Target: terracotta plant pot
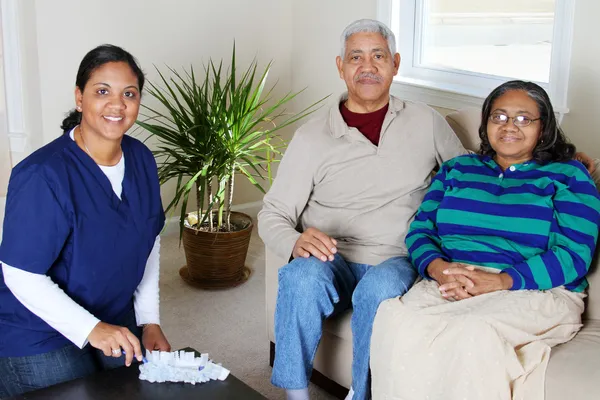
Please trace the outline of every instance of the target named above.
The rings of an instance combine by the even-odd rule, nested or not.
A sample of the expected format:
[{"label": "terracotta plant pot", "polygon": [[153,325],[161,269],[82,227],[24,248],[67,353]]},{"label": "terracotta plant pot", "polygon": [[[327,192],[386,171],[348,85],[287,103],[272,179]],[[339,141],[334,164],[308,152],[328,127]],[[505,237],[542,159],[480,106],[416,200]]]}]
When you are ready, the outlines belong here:
[{"label": "terracotta plant pot", "polygon": [[238,212],[231,212],[231,223],[243,227],[241,230],[229,232],[204,232],[185,227],[182,238],[187,265],[180,269],[180,275],[184,281],[194,286],[206,289],[217,289],[233,287],[245,282],[249,278],[251,270],[245,266],[245,262],[253,226],[252,219],[248,215]]}]

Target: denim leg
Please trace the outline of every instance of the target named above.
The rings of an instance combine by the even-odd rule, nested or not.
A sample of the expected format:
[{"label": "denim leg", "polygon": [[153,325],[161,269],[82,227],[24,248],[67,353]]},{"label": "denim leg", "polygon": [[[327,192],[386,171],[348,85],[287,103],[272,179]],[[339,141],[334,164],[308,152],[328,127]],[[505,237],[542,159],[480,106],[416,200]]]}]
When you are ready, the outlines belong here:
[{"label": "denim leg", "polygon": [[278,275],[279,286],[275,314],[275,331],[276,349],[271,382],[276,386],[288,389],[302,389],[307,387],[312,371],[313,361],[322,333],[322,325],[325,318],[347,309],[351,303],[351,294],[356,284],[356,280],[349,267],[341,256],[336,255],[332,262],[323,262],[314,257],[296,259],[280,269]]},{"label": "denim leg", "polygon": [[[98,363],[99,363],[100,369],[105,370],[112,369],[125,366],[125,356],[123,355],[118,358],[105,356],[102,350],[94,349],[95,356]],[[140,342],[143,354],[145,355],[145,350],[142,343],[142,328],[137,326],[134,309],[132,308],[117,324],[117,325],[126,327],[137,337]],[[137,362],[135,358],[131,366],[135,366]]]},{"label": "denim leg", "polygon": [[353,339],[352,385],[354,392],[353,399],[361,400],[370,398],[369,356],[370,352],[370,342],[372,331],[372,327],[379,304],[387,299],[402,295],[411,287],[417,277],[416,272],[406,257],[393,257],[375,266],[370,267],[358,283],[352,297],[353,313],[351,323]]},{"label": "denim leg", "polygon": [[27,392],[90,375],[98,370],[90,346],[80,349],[74,345],[68,345],[62,348],[41,354],[21,357],[0,357],[0,398],[18,395]]}]

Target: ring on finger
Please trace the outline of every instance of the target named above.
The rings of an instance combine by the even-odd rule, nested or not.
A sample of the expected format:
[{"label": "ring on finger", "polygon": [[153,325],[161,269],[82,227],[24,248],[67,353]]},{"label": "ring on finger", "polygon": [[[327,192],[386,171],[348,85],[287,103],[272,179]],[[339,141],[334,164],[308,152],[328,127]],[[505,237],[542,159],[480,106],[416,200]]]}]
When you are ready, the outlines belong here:
[{"label": "ring on finger", "polygon": [[121,354],[121,351],[118,349],[112,349],[112,353],[113,355],[117,355]]}]

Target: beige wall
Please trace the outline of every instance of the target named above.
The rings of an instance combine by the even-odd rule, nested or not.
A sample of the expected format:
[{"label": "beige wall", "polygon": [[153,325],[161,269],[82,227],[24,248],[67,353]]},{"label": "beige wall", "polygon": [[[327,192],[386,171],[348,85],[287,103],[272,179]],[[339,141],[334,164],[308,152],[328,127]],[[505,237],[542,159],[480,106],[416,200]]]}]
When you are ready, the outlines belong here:
[{"label": "beige wall", "polygon": [[[166,64],[175,67],[194,65],[198,68],[211,57],[215,59],[229,59],[234,38],[236,42],[238,62],[240,66],[249,63],[255,55],[263,66],[271,59],[275,61],[270,77],[272,83],[278,80],[278,93],[285,93],[291,88],[291,0],[234,0],[212,1],[184,0],[105,0],[100,3],[76,0],[22,0],[35,5],[35,21],[26,21],[37,29],[36,43],[38,51],[41,112],[40,118],[42,142],[47,143],[60,135],[59,127],[65,113],[74,107],[73,92],[76,72],[81,59],[87,51],[102,43],[112,43],[122,46],[136,56],[150,80],[157,78],[152,64],[162,67]],[[263,196],[240,177],[234,201],[238,203],[260,200]],[[167,204],[173,192],[172,186],[168,185],[163,190],[163,203]]]},{"label": "beige wall", "polygon": [[376,0],[330,0],[326,1],[314,0],[295,0],[293,6],[292,82],[294,90],[299,90],[307,86],[306,99],[316,99],[330,94],[334,95],[329,103],[337,100],[337,95],[345,89],[344,82],[340,78],[336,69],[335,58],[340,53],[340,34],[349,23],[360,18],[376,18]]},{"label": "beige wall", "polygon": [[600,157],[600,39],[600,25],[598,21],[600,14],[600,3],[596,0],[578,0],[576,3],[573,47],[569,86],[568,105],[570,113],[566,115],[563,121],[563,125],[565,132],[577,146],[579,150],[584,151],[594,157]]},{"label": "beige wall", "polygon": [[[271,78],[278,81],[279,92],[308,88],[295,105],[296,109],[329,94],[333,94],[330,104],[345,87],[335,68],[335,57],[339,51],[339,35],[347,24],[358,18],[376,18],[377,0],[224,0],[219,2],[188,0],[171,1],[167,0],[109,0],[99,3],[75,0],[22,0],[27,26],[23,35],[28,77],[26,81],[28,121],[32,149],[57,137],[63,114],[73,106],[73,85],[78,64],[85,52],[98,44],[109,42],[121,45],[137,56],[150,80],[156,77],[152,65],[198,65],[210,58],[228,57],[232,40],[236,38],[239,60],[247,63],[256,54],[263,65],[269,59],[275,60]],[[576,8],[575,35],[569,97],[570,114],[565,117],[564,126],[567,133],[579,147],[594,156],[600,157],[600,138],[597,128],[600,124],[600,69],[600,48],[596,37],[600,37],[600,26],[596,22],[600,9],[600,3],[593,0],[578,0]],[[261,200],[262,194],[239,177],[234,202],[238,204]],[[163,188],[165,203],[171,197],[172,186]],[[121,11],[101,14],[100,9]]]}]

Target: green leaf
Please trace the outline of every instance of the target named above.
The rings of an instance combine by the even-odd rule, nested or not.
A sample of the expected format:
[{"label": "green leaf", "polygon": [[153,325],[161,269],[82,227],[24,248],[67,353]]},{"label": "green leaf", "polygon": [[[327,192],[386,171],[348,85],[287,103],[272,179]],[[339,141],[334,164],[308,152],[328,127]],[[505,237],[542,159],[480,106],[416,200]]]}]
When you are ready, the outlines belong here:
[{"label": "green leaf", "polygon": [[259,69],[257,59],[252,60],[245,69],[240,69],[234,41],[228,69],[223,60],[216,62],[211,59],[202,66],[204,73],[197,75],[193,67],[177,69],[167,66],[165,73],[157,67],[158,81],[148,83],[145,92],[159,104],[151,106],[143,104],[143,119],[137,120],[137,125],[157,141],[153,153],[157,161],[159,179],[162,185],[171,179],[177,179],[175,192],[166,209],[170,211],[181,206],[180,239],[183,232],[183,224],[189,196],[196,183],[198,189],[194,191],[199,197],[200,207],[204,208],[207,185],[214,180],[219,185],[211,203],[202,215],[203,223],[211,211],[217,208],[217,224],[223,224],[223,210],[229,208],[229,196],[225,195],[228,177],[236,171],[245,176],[258,190],[265,191],[256,178],[272,180],[272,163],[279,161],[286,143],[277,131],[302,119],[318,109],[327,97],[322,98],[299,112],[288,112],[284,107],[301,92],[290,92],[278,98],[274,95],[277,82],[267,89],[268,78],[273,62]]}]

